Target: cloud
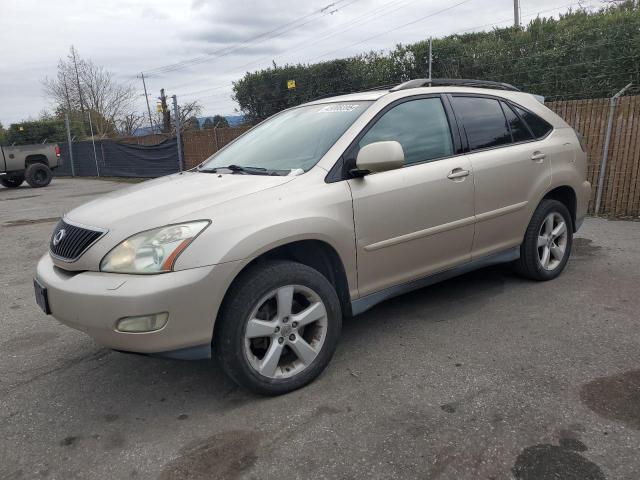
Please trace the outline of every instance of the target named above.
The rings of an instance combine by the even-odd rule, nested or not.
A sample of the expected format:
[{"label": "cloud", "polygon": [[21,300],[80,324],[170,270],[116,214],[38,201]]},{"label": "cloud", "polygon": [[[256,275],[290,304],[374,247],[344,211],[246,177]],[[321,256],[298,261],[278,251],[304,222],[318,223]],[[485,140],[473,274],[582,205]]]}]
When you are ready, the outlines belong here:
[{"label": "cloud", "polygon": [[[49,103],[43,94],[40,78],[55,76],[58,58],[66,56],[71,43],[77,47],[81,55],[115,73],[119,81],[133,84],[142,91],[142,85],[136,77],[142,70],[161,72],[148,77],[147,87],[153,99],[161,88],[189,99],[201,98],[205,114],[233,112],[235,105],[230,98],[231,82],[242,77],[245,72],[268,67],[274,59],[278,64],[314,62],[352,55],[362,51],[391,49],[396,43],[408,43],[426,38],[431,34],[446,34],[512,17],[513,2],[509,0],[473,0],[459,8],[363,43],[363,40],[452,4],[451,0],[310,0],[302,2],[287,0],[117,0],[99,3],[82,0],[63,0],[45,2],[41,0],[2,3],[0,44],[12,47],[3,49],[0,70],[0,121],[5,125],[36,114]],[[204,58],[199,62],[168,73],[157,67],[175,64],[194,58]],[[562,0],[537,0],[534,8],[540,10],[564,4]],[[320,9],[335,1],[339,10],[333,15],[318,15]],[[29,35],[24,35],[24,21],[29,18]],[[139,109],[146,109],[141,95]],[[57,32],[51,35],[52,24]],[[230,53],[219,57],[220,51]]]}]

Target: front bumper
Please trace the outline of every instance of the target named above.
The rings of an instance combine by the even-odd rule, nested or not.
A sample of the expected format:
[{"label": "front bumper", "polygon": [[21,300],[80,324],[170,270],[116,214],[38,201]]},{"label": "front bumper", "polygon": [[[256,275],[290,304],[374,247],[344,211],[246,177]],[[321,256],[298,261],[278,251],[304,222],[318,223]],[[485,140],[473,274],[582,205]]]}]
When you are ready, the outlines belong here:
[{"label": "front bumper", "polygon": [[[215,318],[227,288],[235,274],[236,262],[232,262],[156,275],[133,275],[86,271],[82,272],[69,272],[55,266],[48,253],[39,260],[37,268],[37,279],[47,290],[50,309],[53,317],[72,328],[85,332],[99,343],[116,350],[139,353],[164,355],[177,358],[205,358],[209,356]],[[169,312],[169,320],[163,328],[157,331],[141,333],[124,333],[116,330],[116,323],[120,318],[152,314],[160,312]]]}]

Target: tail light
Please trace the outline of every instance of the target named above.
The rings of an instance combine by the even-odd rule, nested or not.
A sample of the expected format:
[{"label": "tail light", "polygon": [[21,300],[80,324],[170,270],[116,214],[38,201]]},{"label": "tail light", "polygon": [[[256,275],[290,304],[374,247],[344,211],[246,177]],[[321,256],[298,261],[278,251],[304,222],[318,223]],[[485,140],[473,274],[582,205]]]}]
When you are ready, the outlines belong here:
[{"label": "tail light", "polygon": [[57,144],[55,147],[55,153],[57,157],[60,157],[61,155],[61,151],[59,146]]}]

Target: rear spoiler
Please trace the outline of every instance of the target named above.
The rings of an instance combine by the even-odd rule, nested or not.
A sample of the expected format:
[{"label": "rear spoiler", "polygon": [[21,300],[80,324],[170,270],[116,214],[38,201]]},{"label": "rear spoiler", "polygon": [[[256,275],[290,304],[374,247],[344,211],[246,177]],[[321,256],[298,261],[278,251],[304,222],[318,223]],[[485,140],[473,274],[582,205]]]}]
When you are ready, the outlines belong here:
[{"label": "rear spoiler", "polygon": [[545,97],[541,95],[533,94],[531,94],[536,100],[543,104],[545,103]]}]

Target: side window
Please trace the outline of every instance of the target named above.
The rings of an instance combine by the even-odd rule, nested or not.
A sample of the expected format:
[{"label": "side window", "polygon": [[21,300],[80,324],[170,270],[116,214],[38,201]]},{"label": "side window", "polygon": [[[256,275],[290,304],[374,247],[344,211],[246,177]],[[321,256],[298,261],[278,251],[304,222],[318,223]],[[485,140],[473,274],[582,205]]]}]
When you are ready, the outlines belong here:
[{"label": "side window", "polygon": [[480,149],[494,147],[511,143],[512,141],[511,136],[506,119],[498,100],[480,97],[453,96],[453,104],[456,115],[463,125],[469,144],[470,151]]},{"label": "side window", "polygon": [[524,110],[518,107],[514,107],[517,112],[520,116],[524,120],[531,130],[536,138],[541,138],[548,134],[552,130],[552,126],[544,120],[538,116],[530,112]]},{"label": "side window", "polygon": [[512,134],[513,142],[518,142],[530,140],[533,138],[528,128],[523,122],[506,103],[501,102],[502,107]]},{"label": "side window", "polygon": [[454,150],[450,129],[444,108],[439,98],[426,98],[404,102],[394,107],[383,115],[358,143],[360,148],[373,142],[394,140],[399,142],[403,147],[405,158],[405,164],[415,163],[452,155]]}]

